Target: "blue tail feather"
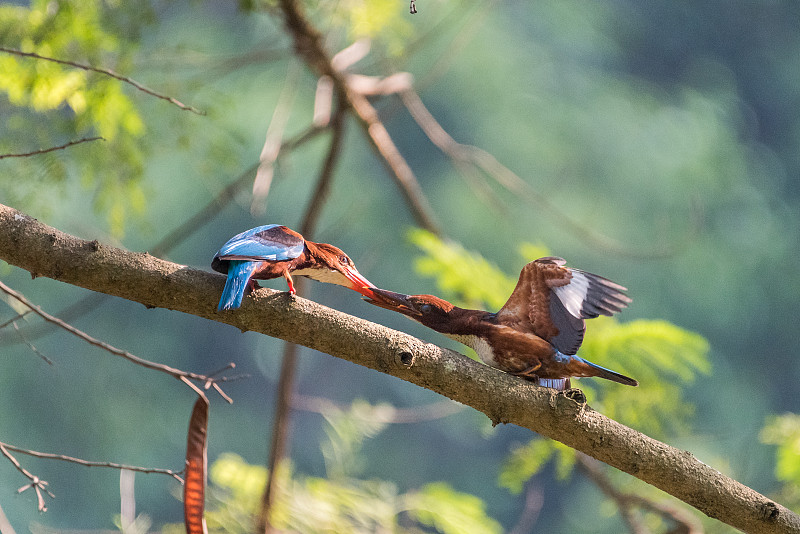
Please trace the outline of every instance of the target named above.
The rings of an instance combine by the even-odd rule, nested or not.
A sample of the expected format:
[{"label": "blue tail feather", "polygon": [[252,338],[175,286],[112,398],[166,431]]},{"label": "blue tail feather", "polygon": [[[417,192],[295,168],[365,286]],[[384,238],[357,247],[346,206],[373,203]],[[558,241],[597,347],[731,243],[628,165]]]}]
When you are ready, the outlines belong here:
[{"label": "blue tail feather", "polygon": [[[626,376],[581,358],[582,361],[591,367],[598,370],[599,372],[597,376],[619,383],[632,386],[638,386],[638,381]],[[578,358],[577,356],[573,356],[574,358]]]},{"label": "blue tail feather", "polygon": [[261,262],[231,260],[228,265],[227,280],[218,306],[218,310],[236,309],[240,307],[247,285],[255,271]]}]

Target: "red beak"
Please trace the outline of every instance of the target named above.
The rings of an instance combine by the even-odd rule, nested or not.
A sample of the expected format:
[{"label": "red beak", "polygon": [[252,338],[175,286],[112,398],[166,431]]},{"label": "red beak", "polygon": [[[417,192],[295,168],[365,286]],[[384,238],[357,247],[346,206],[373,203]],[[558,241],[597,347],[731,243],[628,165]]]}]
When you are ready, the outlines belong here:
[{"label": "red beak", "polygon": [[370,282],[354,268],[346,268],[343,269],[343,273],[352,284],[351,289],[352,289],[369,298],[374,298],[374,293],[371,288],[376,288],[376,286]]}]

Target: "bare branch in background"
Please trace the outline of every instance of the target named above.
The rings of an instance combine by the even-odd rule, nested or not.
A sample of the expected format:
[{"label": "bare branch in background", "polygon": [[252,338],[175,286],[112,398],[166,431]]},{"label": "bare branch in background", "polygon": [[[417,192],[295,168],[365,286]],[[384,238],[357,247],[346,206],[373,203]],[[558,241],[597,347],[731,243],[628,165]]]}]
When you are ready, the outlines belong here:
[{"label": "bare branch in background", "polygon": [[16,491],[21,493],[32,487],[37,495],[38,507],[39,512],[45,512],[47,509],[43,493],[45,493],[54,499],[55,495],[47,489],[48,482],[40,479],[22,467],[18,460],[10,453],[6,445],[0,442],[0,451],[14,466],[20,473],[30,480],[30,483],[23,486]]},{"label": "bare branch in background", "polygon": [[462,144],[454,140],[432,115],[414,90],[408,90],[400,93],[403,102],[411,115],[434,145],[452,159],[457,168],[475,184],[479,170],[509,191],[523,199],[554,215],[559,223],[569,228],[574,234],[593,247],[612,252],[622,256],[641,258],[655,258],[672,256],[677,250],[676,246],[645,252],[631,250],[615,240],[575,220],[554,205],[544,196],[538,193],[526,182],[488,152],[478,147]]},{"label": "bare branch in background", "polygon": [[253,184],[251,206],[251,215],[256,216],[263,216],[266,210],[266,202],[271,186],[274,174],[274,165],[279,155],[284,133],[296,94],[300,70],[296,62],[291,62],[285,79],[284,84],[267,130],[265,141],[260,156],[260,161]]},{"label": "bare branch in background", "polygon": [[168,475],[180,482],[184,482],[180,476],[182,470],[177,471],[168,469],[140,467],[109,462],[90,461],[65,455],[40,452],[27,449],[0,442],[0,450],[5,450],[12,451],[34,457],[68,462],[90,467],[103,467],[117,469],[123,469],[136,472],[160,474]]},{"label": "bare branch in background", "polygon": [[703,534],[703,528],[699,521],[690,513],[666,501],[662,502],[653,501],[638,494],[622,492],[615,487],[606,473],[600,462],[584,454],[577,452],[576,457],[577,465],[600,489],[606,496],[615,502],[622,517],[632,534],[649,534],[649,530],[637,513],[637,509],[651,512],[660,516],[665,520],[678,526],[675,531],[687,534]]},{"label": "bare branch in background", "polygon": [[68,66],[109,76],[120,81],[133,86],[138,90],[155,97],[166,101],[178,107],[183,110],[187,110],[199,115],[205,115],[205,112],[184,104],[172,97],[158,93],[146,87],[132,79],[121,75],[109,69],[98,68],[88,65],[70,61],[53,58],[30,52],[24,52],[20,50],[4,47],[0,47],[0,51],[18,56],[48,61]]},{"label": "bare branch in background", "polygon": [[42,353],[26,338],[24,334],[19,328],[16,321],[12,322],[13,327],[20,338],[29,348],[32,352],[38,356],[48,364],[53,366],[53,361],[47,357]]},{"label": "bare branch in background", "polygon": [[525,502],[523,509],[517,522],[507,534],[526,534],[534,532],[534,528],[540,514],[544,501],[544,497],[542,488],[529,482],[525,494]]},{"label": "bare branch in background", "polygon": [[0,159],[9,158],[16,158],[29,157],[65,149],[69,147],[83,143],[99,140],[106,140],[102,137],[98,136],[82,138],[81,139],[73,141],[57,146],[44,149],[41,149],[25,153],[9,154],[0,154]]},{"label": "bare branch in background", "polygon": [[[33,304],[25,297],[0,281],[0,290],[29,308],[32,312],[49,322],[54,324],[88,343],[143,367],[165,373],[179,379],[188,380],[193,380],[208,384],[227,380],[223,378],[217,379],[200,374],[179,370],[166,365],[146,360],[93,337],[65,322],[45,312],[39,307]],[[230,398],[223,394],[224,398],[230,402]]]}]

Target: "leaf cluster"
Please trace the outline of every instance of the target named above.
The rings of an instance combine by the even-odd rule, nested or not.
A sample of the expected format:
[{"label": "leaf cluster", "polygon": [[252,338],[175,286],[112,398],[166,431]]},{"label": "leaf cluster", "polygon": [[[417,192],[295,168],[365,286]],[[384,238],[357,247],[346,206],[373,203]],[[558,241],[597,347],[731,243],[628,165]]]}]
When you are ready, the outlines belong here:
[{"label": "leaf cluster", "polygon": [[[144,207],[144,193],[140,185],[144,167],[144,155],[141,141],[146,131],[144,119],[122,83],[105,75],[75,65],[128,70],[135,50],[126,36],[144,18],[125,18],[122,7],[97,0],[78,2],[38,0],[28,6],[0,5],[0,37],[5,46],[33,56],[29,57],[12,53],[0,53],[0,93],[7,95],[8,102],[0,105],[9,109],[6,127],[16,134],[0,140],[0,153],[19,153],[61,144],[79,137],[100,136],[106,141],[81,147],[79,164],[72,168],[55,156],[47,157],[44,170],[40,160],[32,162],[22,158],[14,162],[15,173],[29,179],[4,181],[5,194],[12,199],[35,200],[43,184],[54,185],[63,184],[69,174],[76,173],[84,186],[95,190],[95,208],[105,213],[113,234],[122,235],[125,217],[131,212],[140,214]],[[112,18],[132,21],[126,26],[113,25]],[[43,208],[48,204],[46,197],[41,203]],[[29,176],[37,176],[40,180],[30,180]]]}]

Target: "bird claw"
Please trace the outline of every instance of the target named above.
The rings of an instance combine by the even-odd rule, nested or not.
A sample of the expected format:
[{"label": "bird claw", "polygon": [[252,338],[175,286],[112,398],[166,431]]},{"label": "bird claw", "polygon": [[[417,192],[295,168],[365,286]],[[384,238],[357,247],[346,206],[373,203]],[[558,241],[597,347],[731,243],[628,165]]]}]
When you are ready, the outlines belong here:
[{"label": "bird claw", "polygon": [[510,373],[516,376],[535,379],[539,377],[534,373],[541,368],[542,364],[540,361],[536,365],[529,367],[526,370]]},{"label": "bird claw", "polygon": [[570,399],[580,404],[586,404],[587,402],[586,396],[582,390],[578,388],[571,388],[565,390],[561,392],[565,397]]}]

